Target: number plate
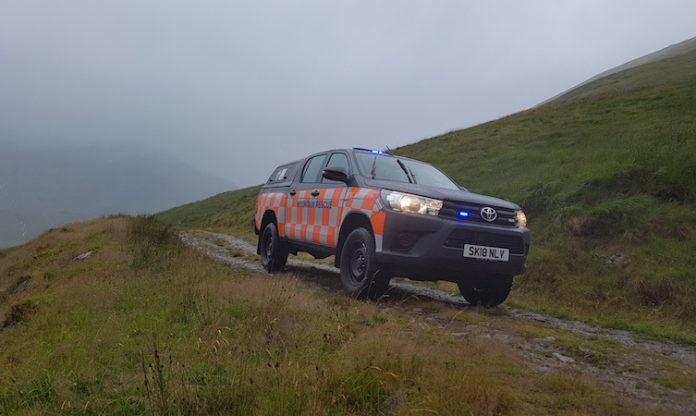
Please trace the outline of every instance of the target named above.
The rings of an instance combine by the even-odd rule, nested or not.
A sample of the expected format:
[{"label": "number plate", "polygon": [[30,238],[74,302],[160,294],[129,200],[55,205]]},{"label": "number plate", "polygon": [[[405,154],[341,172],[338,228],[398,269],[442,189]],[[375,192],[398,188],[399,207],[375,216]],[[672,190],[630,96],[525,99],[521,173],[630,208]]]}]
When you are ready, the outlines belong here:
[{"label": "number plate", "polygon": [[509,249],[493,247],[466,244],[465,243],[463,257],[495,261],[508,261],[509,257]]}]

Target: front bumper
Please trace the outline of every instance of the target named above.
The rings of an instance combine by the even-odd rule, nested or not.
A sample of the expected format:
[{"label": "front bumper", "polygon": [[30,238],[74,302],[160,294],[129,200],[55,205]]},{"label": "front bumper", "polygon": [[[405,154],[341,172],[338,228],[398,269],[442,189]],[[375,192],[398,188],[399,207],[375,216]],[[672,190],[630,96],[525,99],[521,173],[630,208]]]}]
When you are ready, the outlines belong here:
[{"label": "front bumper", "polygon": [[[377,260],[381,266],[397,276],[421,280],[444,280],[457,281],[468,275],[478,273],[492,273],[510,275],[523,274],[530,243],[529,229],[469,222],[465,220],[448,219],[434,216],[407,214],[388,211],[386,216],[381,251],[377,253]],[[463,256],[463,248],[466,243],[497,247],[509,248],[509,260],[505,262],[467,258]]]}]

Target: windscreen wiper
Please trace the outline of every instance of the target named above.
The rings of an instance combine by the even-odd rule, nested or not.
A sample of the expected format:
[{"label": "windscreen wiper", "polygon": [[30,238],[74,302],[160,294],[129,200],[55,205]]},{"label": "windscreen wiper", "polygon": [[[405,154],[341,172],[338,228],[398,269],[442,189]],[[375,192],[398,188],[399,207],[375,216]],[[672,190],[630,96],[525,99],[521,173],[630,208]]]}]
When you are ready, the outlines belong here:
[{"label": "windscreen wiper", "polygon": [[373,161],[371,169],[371,179],[375,179],[376,173],[376,166],[377,156],[375,156],[373,160]]},{"label": "windscreen wiper", "polygon": [[396,159],[397,162],[401,168],[405,173],[409,181],[409,183],[415,183],[415,181],[411,176],[408,169],[407,168],[400,159]]}]

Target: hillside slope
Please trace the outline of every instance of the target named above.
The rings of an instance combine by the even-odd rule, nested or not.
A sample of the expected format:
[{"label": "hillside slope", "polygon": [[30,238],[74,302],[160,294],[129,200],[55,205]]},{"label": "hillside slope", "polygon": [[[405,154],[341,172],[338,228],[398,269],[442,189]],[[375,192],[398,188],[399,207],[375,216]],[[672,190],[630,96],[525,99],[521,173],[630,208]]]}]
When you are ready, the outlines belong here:
[{"label": "hillside slope", "polygon": [[[453,132],[396,149],[395,153],[431,162],[474,192],[500,196],[520,203],[529,214],[533,243],[526,275],[518,279],[510,302],[522,307],[689,342],[696,342],[696,256],[696,140],[696,50],[686,48],[684,53],[636,66],[594,81],[543,106],[474,127]],[[232,232],[246,230],[253,216],[253,188],[237,192],[221,194],[203,202],[160,214],[160,218],[180,225],[230,227]]]},{"label": "hillside slope", "polygon": [[[608,92],[611,88],[625,89],[640,85],[645,86],[649,84],[656,85],[664,83],[669,78],[673,80],[684,80],[689,78],[693,75],[694,59],[693,53],[696,52],[696,37],[694,37],[641,57],[605,71],[542,103],[541,105],[549,103],[561,98],[565,99],[581,96],[597,95]],[[603,80],[590,87],[584,88],[598,80]],[[629,71],[638,67],[643,67],[637,71]],[[618,72],[623,74],[614,77]]]},{"label": "hillside slope", "polygon": [[593,82],[547,105],[468,129],[454,132],[397,149],[398,153],[432,162],[473,191],[502,196],[519,202],[528,212],[534,239],[527,274],[518,281],[512,301],[522,306],[587,319],[595,319],[606,324],[671,335],[677,338],[696,329],[696,311],[692,303],[696,290],[696,174],[696,49],[685,54],[630,69]]},{"label": "hillside slope", "polygon": [[[414,300],[404,299],[390,309],[360,302],[288,275],[278,277],[227,268],[184,247],[172,230],[152,220],[120,217],[69,226],[49,233],[0,257],[0,414],[25,415],[68,414],[158,415],[211,414],[240,415],[288,415],[327,414],[338,415],[427,414],[534,415],[584,414],[647,415],[669,414],[668,407],[653,400],[642,407],[597,383],[591,375],[577,371],[558,371],[553,362],[541,369],[525,361],[518,348],[500,342],[492,343],[488,321],[497,317],[475,310],[452,310],[452,325],[439,327],[415,313],[402,314],[394,309]],[[581,340],[552,332],[570,352],[587,344],[607,353],[617,351],[612,344]],[[527,323],[519,330],[530,339],[547,335],[549,330]],[[465,337],[450,332],[462,326],[473,334]],[[91,250],[91,258],[77,262],[75,255]],[[487,337],[474,335],[481,330]]]}]

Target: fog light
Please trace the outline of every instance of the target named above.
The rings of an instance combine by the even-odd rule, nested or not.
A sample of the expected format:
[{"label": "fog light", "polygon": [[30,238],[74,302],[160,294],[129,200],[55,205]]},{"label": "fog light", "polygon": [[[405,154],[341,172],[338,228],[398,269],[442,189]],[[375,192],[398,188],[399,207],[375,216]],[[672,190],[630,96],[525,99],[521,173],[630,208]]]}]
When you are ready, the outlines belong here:
[{"label": "fog light", "polygon": [[393,249],[398,250],[407,250],[411,248],[415,243],[417,241],[418,235],[414,233],[408,232],[402,232],[397,234],[394,245]]}]

